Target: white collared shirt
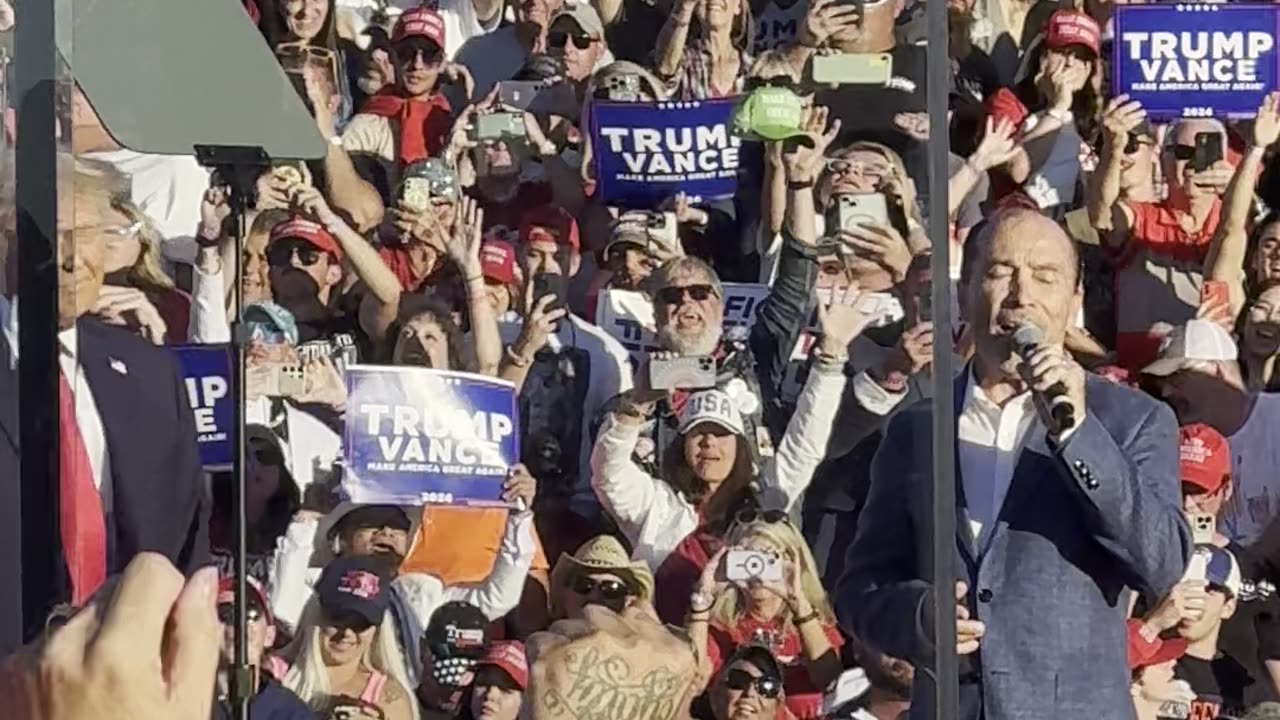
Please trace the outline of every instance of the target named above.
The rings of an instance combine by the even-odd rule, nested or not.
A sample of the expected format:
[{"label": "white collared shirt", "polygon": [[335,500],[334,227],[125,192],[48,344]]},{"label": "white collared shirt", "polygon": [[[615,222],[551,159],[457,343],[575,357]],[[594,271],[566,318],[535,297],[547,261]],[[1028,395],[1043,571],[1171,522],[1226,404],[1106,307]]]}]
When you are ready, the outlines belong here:
[{"label": "white collared shirt", "polygon": [[1028,391],[1011,398],[1002,407],[989,400],[970,371],[961,413],[958,418],[957,431],[959,463],[969,526],[978,548],[982,548],[998,516],[1011,483],[1016,465],[1033,423],[1041,437],[1045,434],[1034,405],[1032,394]]},{"label": "white collared shirt", "polygon": [[[95,485],[99,492],[104,511],[110,513],[112,506],[112,489],[109,481],[110,457],[103,424],[93,394],[83,370],[77,360],[78,334],[74,327],[58,333],[60,347],[59,362],[61,370],[68,379],[75,399],[76,421],[87,451]],[[0,295],[0,326],[10,349],[9,368],[16,368],[19,350],[17,301]]]}]

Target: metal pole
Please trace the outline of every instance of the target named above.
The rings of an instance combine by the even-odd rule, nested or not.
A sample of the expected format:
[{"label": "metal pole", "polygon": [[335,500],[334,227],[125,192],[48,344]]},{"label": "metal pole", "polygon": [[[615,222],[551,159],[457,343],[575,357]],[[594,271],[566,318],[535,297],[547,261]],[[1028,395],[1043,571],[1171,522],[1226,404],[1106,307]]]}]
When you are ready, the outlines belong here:
[{"label": "metal pole", "polygon": [[21,501],[21,549],[22,617],[24,638],[29,640],[42,630],[52,605],[69,595],[62,569],[58,508],[59,451],[58,379],[57,140],[55,133],[58,53],[55,44],[55,3],[45,0],[18,0],[14,13],[21,23],[21,32],[15,32],[15,96],[20,128],[14,156],[16,181],[18,288],[6,288],[18,296],[18,352]]},{"label": "metal pole", "polygon": [[955,459],[952,334],[949,231],[948,224],[948,94],[950,63],[948,51],[948,17],[946,3],[941,0],[927,0],[927,99],[929,118],[929,234],[932,247],[932,297],[935,332],[932,366],[933,582],[935,590],[934,625],[936,629],[935,648],[935,719],[954,720],[959,714],[958,665],[955,642],[954,586],[956,581],[955,508]]}]

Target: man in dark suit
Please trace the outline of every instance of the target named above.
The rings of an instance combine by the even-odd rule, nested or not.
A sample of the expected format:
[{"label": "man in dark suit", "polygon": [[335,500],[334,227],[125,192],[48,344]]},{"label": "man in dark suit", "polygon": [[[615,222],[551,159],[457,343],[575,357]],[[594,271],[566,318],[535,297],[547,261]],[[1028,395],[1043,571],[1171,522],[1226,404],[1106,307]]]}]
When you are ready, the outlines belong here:
[{"label": "man in dark suit", "polygon": [[[135,231],[129,219],[112,205],[127,198],[127,184],[109,168],[62,156],[58,165],[59,303],[58,310],[61,378],[59,435],[60,461],[59,506],[63,564],[70,596],[50,599],[50,603],[84,600],[108,575],[120,572],[139,551],[155,551],[168,557],[180,569],[190,572],[208,560],[207,513],[193,417],[184,387],[169,354],[130,332],[106,325],[85,315],[97,300],[102,283],[106,235]],[[21,516],[18,360],[36,350],[18,347],[18,317],[14,279],[15,237],[0,237],[0,267],[9,283],[0,289],[0,548],[0,657],[23,643],[39,627],[23,627],[21,524],[54,522],[54,518]],[[0,192],[0,214],[13,214],[12,194]],[[11,235],[13,223],[0,224]]]},{"label": "man in dark suit", "polygon": [[[962,656],[960,719],[1133,718],[1126,658],[1125,620],[1131,588],[1154,598],[1164,595],[1182,576],[1191,549],[1190,532],[1182,515],[1178,483],[1177,429],[1171,410],[1148,396],[1089,376],[1066,355],[1061,343],[1082,299],[1078,255],[1065,233],[1054,222],[1032,211],[1003,212],[966,245],[959,291],[963,316],[975,333],[976,356],[955,384],[957,443],[957,583],[932,588],[931,409],[926,401],[893,416],[873,464],[871,489],[836,597],[836,611],[844,627],[889,654],[928,668],[933,658],[932,601],[956,602],[957,647]],[[1045,391],[1060,385],[1074,410],[1074,423],[1059,429],[1045,401]],[[1044,339],[1024,361],[1013,352],[1013,331],[1028,322],[1043,330]],[[919,673],[910,717],[933,718],[932,683]]]}]

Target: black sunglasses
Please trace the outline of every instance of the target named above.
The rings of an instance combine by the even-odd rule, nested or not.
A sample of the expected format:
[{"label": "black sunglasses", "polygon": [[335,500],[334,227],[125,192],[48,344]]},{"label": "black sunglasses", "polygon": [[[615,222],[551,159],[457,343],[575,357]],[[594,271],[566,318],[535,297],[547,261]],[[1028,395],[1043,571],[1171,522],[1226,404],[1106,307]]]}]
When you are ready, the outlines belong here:
[{"label": "black sunglasses", "polygon": [[1127,155],[1135,154],[1142,145],[1153,142],[1147,137],[1138,133],[1130,132],[1123,152]]},{"label": "black sunglasses", "polygon": [[444,57],[444,50],[433,42],[424,38],[408,38],[392,46],[392,54],[396,63],[402,65],[411,63],[416,57],[421,56],[425,65],[432,66],[440,63]]},{"label": "black sunglasses", "polygon": [[338,629],[348,629],[356,633],[361,633],[373,627],[374,623],[369,622],[366,618],[355,613],[350,612],[330,613],[326,611],[323,614],[323,625]]},{"label": "black sunglasses", "polygon": [[574,46],[580,50],[585,50],[589,48],[594,41],[594,38],[583,34],[573,34],[565,32],[553,32],[548,35],[548,44],[550,48],[561,49],[565,48],[568,42],[572,40]]},{"label": "black sunglasses", "polygon": [[744,670],[738,669],[733,669],[726,672],[725,683],[729,689],[742,691],[754,685],[757,693],[762,697],[768,699],[774,699],[778,697],[781,691],[781,684],[778,679],[766,675],[754,676]]},{"label": "black sunglasses", "polygon": [[675,285],[664,287],[657,291],[656,296],[661,303],[668,305],[680,305],[683,301],[686,294],[693,300],[697,302],[705,301],[712,297],[717,297],[714,286],[707,284],[691,284],[693,285],[681,286]]},{"label": "black sunglasses", "polygon": [[788,516],[785,511],[777,510],[761,510],[753,508],[747,508],[737,512],[735,516],[737,523],[742,524],[747,524],[759,521],[767,523],[776,523],[788,521]]},{"label": "black sunglasses", "polygon": [[274,243],[267,249],[266,256],[269,265],[275,267],[286,267],[292,264],[292,258],[295,251],[301,263],[305,266],[309,267],[318,263],[323,251],[306,241],[292,240],[285,240]]},{"label": "black sunglasses", "polygon": [[599,596],[607,600],[613,601],[623,599],[632,593],[630,586],[625,582],[614,579],[608,579],[596,580],[586,576],[578,576],[573,582],[571,588],[576,594],[586,597],[598,592]]},{"label": "black sunglasses", "polygon": [[1195,147],[1190,145],[1177,144],[1170,147],[1169,152],[1173,155],[1176,160],[1183,161],[1188,161],[1193,159],[1195,154]]},{"label": "black sunglasses", "polygon": [[[235,607],[233,603],[222,603],[217,606],[217,615],[221,623],[225,625],[231,625],[235,623]],[[259,608],[252,605],[247,609],[247,618],[248,622],[256,622],[265,616]]]}]

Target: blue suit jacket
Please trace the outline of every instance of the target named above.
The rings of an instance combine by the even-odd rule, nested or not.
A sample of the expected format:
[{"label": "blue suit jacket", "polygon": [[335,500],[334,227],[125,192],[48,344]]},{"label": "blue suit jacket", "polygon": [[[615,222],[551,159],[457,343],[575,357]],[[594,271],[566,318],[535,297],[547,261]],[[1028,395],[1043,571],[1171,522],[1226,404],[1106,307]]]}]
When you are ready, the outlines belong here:
[{"label": "blue suit jacket", "polygon": [[[1181,577],[1191,550],[1190,532],[1181,512],[1176,422],[1170,409],[1148,396],[1089,375],[1086,387],[1088,413],[1064,446],[1053,450],[1032,438],[1045,434],[1037,422],[1029,432],[1004,502],[985,548],[980,553],[969,529],[957,455],[957,576],[967,580],[969,612],[987,626],[978,654],[961,659],[962,719],[1008,720],[1132,717],[1125,624],[1129,588],[1154,596],[1164,595]],[[932,662],[931,408],[926,400],[892,418],[873,462],[870,494],[836,594],[836,610],[844,627],[886,652],[926,669]],[[933,718],[932,683],[918,671],[911,718]],[[955,381],[956,412],[961,412],[968,372]],[[954,596],[947,587],[942,601]]]},{"label": "blue suit jacket", "polygon": [[[108,573],[119,573],[137,552],[152,551],[165,555],[182,571],[190,573],[209,561],[207,506],[192,409],[171,354],[132,333],[86,318],[77,322],[79,362],[91,387],[110,452],[113,510],[108,531]],[[0,657],[24,643],[39,627],[22,627],[21,532],[22,522],[49,522],[49,518],[22,518],[19,472],[18,375],[10,366],[8,343],[0,338],[0,580]]]}]

